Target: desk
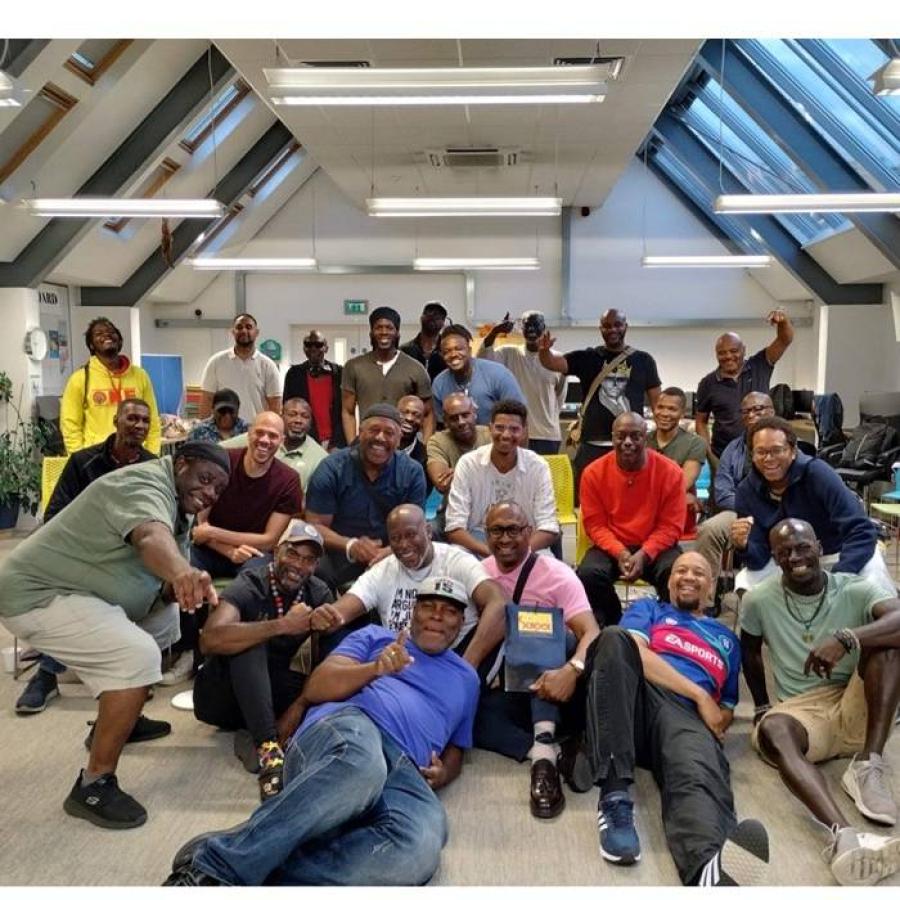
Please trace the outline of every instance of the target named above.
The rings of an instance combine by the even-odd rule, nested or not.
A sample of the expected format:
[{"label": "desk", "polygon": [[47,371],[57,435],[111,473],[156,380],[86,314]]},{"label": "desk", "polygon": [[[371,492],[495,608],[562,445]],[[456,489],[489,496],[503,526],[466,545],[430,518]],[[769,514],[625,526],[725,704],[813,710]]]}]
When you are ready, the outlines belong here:
[{"label": "desk", "polygon": [[[894,541],[895,539],[895,558],[894,562],[895,570],[900,566],[900,503],[879,503],[871,503],[871,510],[888,517],[888,523],[891,528],[895,530]],[[893,523],[895,518],[897,519],[897,524]]]}]

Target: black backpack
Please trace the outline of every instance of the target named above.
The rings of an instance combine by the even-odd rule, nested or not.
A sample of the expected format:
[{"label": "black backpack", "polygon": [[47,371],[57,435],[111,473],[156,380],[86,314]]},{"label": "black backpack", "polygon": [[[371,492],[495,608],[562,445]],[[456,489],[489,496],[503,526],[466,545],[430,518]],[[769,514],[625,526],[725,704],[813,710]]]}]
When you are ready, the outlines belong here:
[{"label": "black backpack", "polygon": [[870,468],[876,468],[879,464],[879,459],[883,453],[897,445],[898,441],[897,431],[890,425],[880,422],[866,422],[859,425],[855,428],[848,442],[844,448],[838,465],[843,468],[861,469]]},{"label": "black backpack", "polygon": [[775,386],[770,392],[776,416],[789,420],[794,419],[794,397],[793,392],[789,385],[783,383]]}]

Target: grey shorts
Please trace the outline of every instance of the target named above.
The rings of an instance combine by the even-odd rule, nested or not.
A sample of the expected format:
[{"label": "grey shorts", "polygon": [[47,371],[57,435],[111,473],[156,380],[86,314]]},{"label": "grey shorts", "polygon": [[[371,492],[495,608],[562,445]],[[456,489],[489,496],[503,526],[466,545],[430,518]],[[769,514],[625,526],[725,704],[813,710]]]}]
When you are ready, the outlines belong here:
[{"label": "grey shorts", "polygon": [[73,670],[97,697],[104,692],[147,686],[158,682],[161,677],[161,647],[170,646],[178,636],[178,609],[176,603],[155,608],[138,624],[129,620],[122,608],[91,595],[60,594],[47,605],[16,616],[0,619],[10,632],[36,649],[52,657]]}]

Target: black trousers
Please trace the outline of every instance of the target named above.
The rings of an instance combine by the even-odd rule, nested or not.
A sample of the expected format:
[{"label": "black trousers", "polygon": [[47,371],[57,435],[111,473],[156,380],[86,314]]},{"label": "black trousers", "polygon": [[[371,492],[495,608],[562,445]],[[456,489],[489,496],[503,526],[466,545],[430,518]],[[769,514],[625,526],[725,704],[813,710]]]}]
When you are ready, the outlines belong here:
[{"label": "black trousers", "polygon": [[217,655],[207,657],[196,675],[193,692],[195,717],[200,721],[225,729],[232,730],[247,727],[257,745],[276,738],[276,720],[300,694],[304,681],[303,675],[288,668],[284,658],[270,656],[264,643],[231,656]]},{"label": "black trousers", "polygon": [[594,780],[598,785],[614,770],[617,777],[633,782],[635,765],[651,771],[660,789],[663,821],[668,846],[684,884],[695,884],[705,863],[720,849],[736,824],[728,763],[721,745],[694,711],[679,701],[674,693],[645,681],[638,646],[628,633],[614,626],[605,629],[589,651],[587,665],[586,740]]},{"label": "black trousers", "polygon": [[366,566],[361,563],[348,561],[344,551],[332,550],[326,550],[320,560],[316,570],[316,576],[325,581],[332,590],[337,595],[348,582],[352,582],[366,571]]},{"label": "black trousers", "polygon": [[[615,589],[615,582],[621,574],[617,560],[596,546],[591,546],[575,572],[583,584],[596,619],[601,627],[618,623],[622,614],[621,604]],[[673,564],[682,551],[678,544],[660,553],[653,562],[646,565],[641,577],[655,588],[660,599],[668,601],[668,579]],[[630,552],[634,552],[640,547],[632,547]]]}]

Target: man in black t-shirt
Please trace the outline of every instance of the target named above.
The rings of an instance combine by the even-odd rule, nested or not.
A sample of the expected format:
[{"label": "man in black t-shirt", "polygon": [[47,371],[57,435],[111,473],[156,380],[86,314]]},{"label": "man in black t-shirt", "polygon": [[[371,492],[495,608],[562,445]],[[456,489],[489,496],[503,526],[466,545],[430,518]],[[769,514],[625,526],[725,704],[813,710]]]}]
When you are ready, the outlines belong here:
[{"label": "man in black t-shirt", "polygon": [[581,408],[582,430],[574,461],[576,496],[581,474],[586,466],[612,449],[612,424],[621,413],[633,411],[642,416],[645,403],[653,408],[659,395],[661,383],[655,361],[649,353],[626,346],[627,321],[625,313],[616,309],[607,309],[601,318],[599,328],[604,345],[566,353],[561,356],[550,352],[554,340],[546,330],[541,338],[539,356],[542,365],[549,370],[579,377],[583,398],[587,398],[591,385],[603,369],[615,361],[589,403]]},{"label": "man in black t-shirt", "polygon": [[277,720],[300,695],[305,677],[291,669],[292,660],[310,631],[310,614],[315,607],[335,600],[327,585],[313,575],[325,545],[316,527],[294,518],[280,539],[273,562],[267,566],[244,570],[221,594],[219,604],[211,614],[200,636],[200,648],[207,657],[197,673],[194,688],[194,711],[198,720],[223,728],[240,729],[235,736],[235,751],[249,771],[258,771],[262,801],[281,791],[284,755],[278,740]]}]

